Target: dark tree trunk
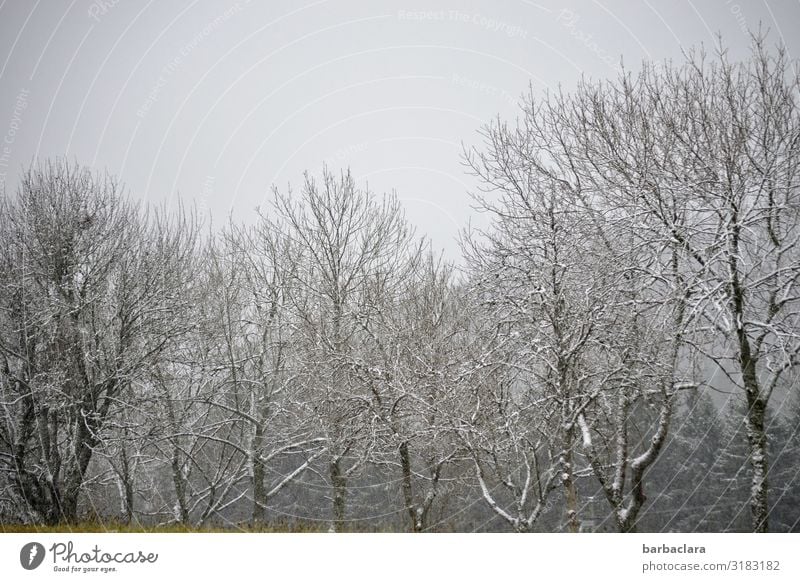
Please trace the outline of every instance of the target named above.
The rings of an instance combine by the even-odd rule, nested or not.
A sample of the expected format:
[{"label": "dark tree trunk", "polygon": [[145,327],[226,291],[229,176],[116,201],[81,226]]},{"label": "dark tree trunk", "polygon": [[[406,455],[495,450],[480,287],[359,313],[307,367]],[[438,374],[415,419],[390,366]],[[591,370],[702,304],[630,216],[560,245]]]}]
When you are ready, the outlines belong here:
[{"label": "dark tree trunk", "polygon": [[178,447],[173,444],[173,451],[171,464],[173,485],[175,490],[176,500],[176,519],[181,523],[188,523],[189,517],[188,506],[186,500],[186,487],[185,478],[182,471],[179,451]]},{"label": "dark tree trunk", "polygon": [[566,518],[568,531],[572,533],[576,533],[580,531],[580,521],[578,515],[578,499],[575,481],[573,471],[571,442],[572,444],[572,431],[568,431],[566,438],[565,446],[569,447],[561,457],[562,483],[565,492],[566,508]]},{"label": "dark tree trunk", "polygon": [[265,469],[264,464],[261,459],[261,453],[263,442],[263,431],[261,426],[256,426],[255,431],[251,455],[253,487],[253,504],[252,523],[254,526],[264,522],[267,502],[267,493],[264,482],[265,478]]},{"label": "dark tree trunk", "polygon": [[768,501],[768,474],[767,437],[765,428],[766,404],[757,392],[746,388],[748,410],[746,418],[746,430],[750,453],[749,456],[752,472],[750,498],[750,505],[753,531],[759,533],[766,533],[768,529],[768,518],[769,514]]},{"label": "dark tree trunk", "polygon": [[331,480],[333,489],[333,527],[334,531],[339,532],[344,531],[345,521],[346,490],[347,480],[341,469],[341,458],[338,458],[331,462],[329,467]]},{"label": "dark tree trunk", "polygon": [[133,478],[130,472],[130,465],[125,445],[121,445],[121,473],[120,478],[122,482],[122,489],[121,493],[123,498],[123,512],[122,519],[124,523],[128,524],[133,521],[134,503],[134,489],[132,480]]},{"label": "dark tree trunk", "polygon": [[744,327],[745,313],[745,296],[738,277],[737,265],[739,232],[735,227],[730,258],[730,268],[732,275],[730,284],[731,298],[731,309],[737,328],[738,358],[747,403],[746,430],[750,454],[749,456],[752,471],[751,480],[750,504],[753,532],[764,533],[768,531],[768,478],[767,436],[765,426],[766,400],[762,393],[756,372],[757,354],[753,354],[749,337]]},{"label": "dark tree trunk", "polygon": [[405,504],[410,520],[411,532],[421,532],[423,528],[420,512],[418,510],[414,501],[412,476],[410,455],[408,442],[404,441],[399,448],[402,473],[402,490]]},{"label": "dark tree trunk", "polygon": [[93,449],[97,444],[97,435],[100,427],[80,410],[75,421],[75,458],[68,466],[64,481],[63,492],[58,504],[61,522],[74,523],[78,521],[78,502],[85,476],[93,454]]}]

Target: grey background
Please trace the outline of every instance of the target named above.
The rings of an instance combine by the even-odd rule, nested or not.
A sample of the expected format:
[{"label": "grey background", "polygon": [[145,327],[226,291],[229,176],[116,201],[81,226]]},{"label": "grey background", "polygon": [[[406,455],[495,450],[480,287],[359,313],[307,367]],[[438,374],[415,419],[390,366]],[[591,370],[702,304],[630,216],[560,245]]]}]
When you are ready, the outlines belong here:
[{"label": "grey background", "polygon": [[476,143],[476,129],[496,115],[513,121],[518,97],[531,83],[534,92],[575,85],[582,75],[600,79],[615,75],[621,58],[634,71],[642,60],[681,59],[681,50],[702,43],[713,50],[719,32],[735,58],[748,54],[748,29],[769,28],[771,42],[784,42],[793,58],[799,54],[800,1],[749,2],[728,0],[657,2],[587,1],[553,2],[505,1],[368,2],[323,0],[308,2],[74,0],[70,2],[5,0],[0,3],[0,180],[9,191],[16,188],[20,170],[36,158],[66,155],[78,162],[119,175],[133,197],[156,202],[192,201],[217,224],[230,215],[248,221],[253,208],[267,200],[271,185],[300,184],[304,169],[318,175],[324,162],[334,168],[350,166],[358,180],[378,192],[396,189],[412,222],[452,259],[459,257],[455,236],[470,220],[479,222],[466,193],[474,186],[459,161],[462,143]]}]

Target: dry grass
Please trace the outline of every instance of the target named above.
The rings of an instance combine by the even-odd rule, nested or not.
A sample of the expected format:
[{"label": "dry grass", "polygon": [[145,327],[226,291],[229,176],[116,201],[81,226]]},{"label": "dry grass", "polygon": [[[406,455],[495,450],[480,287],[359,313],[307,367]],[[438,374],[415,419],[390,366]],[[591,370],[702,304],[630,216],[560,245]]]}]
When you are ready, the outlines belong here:
[{"label": "dry grass", "polygon": [[326,524],[300,524],[278,523],[253,526],[247,523],[194,527],[176,523],[158,526],[154,525],[128,524],[118,522],[82,521],[70,524],[48,525],[4,523],[0,523],[0,533],[247,533],[303,533],[324,532],[328,530]]}]

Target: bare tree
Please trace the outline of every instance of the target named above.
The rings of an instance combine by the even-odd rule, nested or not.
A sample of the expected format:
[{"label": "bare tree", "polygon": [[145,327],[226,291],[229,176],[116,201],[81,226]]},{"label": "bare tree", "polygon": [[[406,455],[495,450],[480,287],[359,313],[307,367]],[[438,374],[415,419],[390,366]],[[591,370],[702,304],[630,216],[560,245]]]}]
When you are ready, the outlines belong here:
[{"label": "bare tree", "polygon": [[104,426],[136,389],[136,381],[169,345],[186,331],[185,321],[178,315],[182,300],[178,291],[188,283],[182,264],[191,264],[196,237],[195,225],[183,215],[172,222],[162,214],[148,218],[123,199],[114,180],[61,161],[32,167],[24,176],[17,196],[2,201],[2,328],[1,332],[3,424],[1,433],[3,470],[9,472],[17,494],[24,504],[49,523],[76,520],[83,481]]},{"label": "bare tree", "polygon": [[316,387],[315,409],[327,446],[328,471],[333,495],[333,529],[342,530],[345,520],[345,501],[348,478],[362,466],[374,444],[374,427],[366,416],[368,408],[363,385],[352,371],[353,354],[370,294],[382,286],[389,287],[405,272],[404,264],[415,255],[413,234],[394,195],[378,200],[367,190],[359,190],[349,172],[337,177],[325,169],[320,183],[307,174],[304,185],[296,200],[290,192],[283,194],[276,190],[274,206],[279,218],[287,224],[290,237],[299,245],[303,257],[296,274],[301,291],[295,304],[305,333],[307,382]]},{"label": "bare tree", "polygon": [[476,197],[479,206],[495,220],[490,230],[471,233],[465,240],[465,249],[476,279],[476,289],[495,318],[498,336],[514,347],[503,351],[510,358],[503,363],[513,372],[514,382],[526,383],[530,400],[549,410],[541,419],[554,419],[547,423],[547,447],[557,459],[560,467],[558,472],[566,502],[566,521],[570,531],[577,532],[580,528],[574,454],[577,417],[595,395],[592,384],[600,374],[588,362],[596,343],[599,326],[607,318],[606,305],[616,279],[597,228],[576,203],[574,194],[544,166],[554,155],[537,137],[527,118],[515,130],[504,124],[491,125],[484,129],[485,149],[468,151],[466,160],[474,174],[480,178],[484,195]]},{"label": "bare tree", "polygon": [[[527,380],[553,410],[547,418],[559,418],[549,429],[559,444],[560,475],[566,502],[566,520],[569,531],[580,530],[575,449],[579,446],[613,509],[618,529],[631,532],[645,499],[643,479],[645,470],[655,461],[666,439],[675,390],[694,385],[684,377],[688,363],[682,350],[687,318],[687,303],[697,279],[687,275],[680,244],[671,237],[655,237],[640,224],[642,217],[636,203],[620,196],[620,188],[603,188],[607,172],[600,156],[587,153],[594,144],[584,128],[601,107],[582,94],[572,96],[559,93],[536,100],[531,93],[523,103],[521,119],[513,126],[498,122],[484,128],[484,147],[466,151],[466,164],[481,181],[482,195],[476,197],[479,207],[495,219],[491,228],[465,238],[467,254],[484,301],[494,309],[497,324],[517,346],[506,365],[526,371]],[[641,416],[643,400],[658,408],[656,418],[647,421],[653,431],[634,442],[628,426]],[[606,461],[600,461],[591,434],[598,431],[606,442],[615,441],[615,450]]]},{"label": "bare tree", "polygon": [[411,532],[420,532],[429,527],[432,510],[442,488],[451,482],[446,471],[460,455],[460,447],[448,424],[463,361],[462,352],[468,319],[454,292],[451,267],[429,254],[424,258],[413,254],[401,269],[393,269],[375,281],[360,310],[360,321],[363,339],[352,362],[353,372],[367,388],[370,411],[379,424],[378,441],[373,461],[381,467],[399,468],[403,503]]},{"label": "bare tree", "polygon": [[[253,523],[263,522],[269,500],[309,468],[315,459],[327,451],[324,438],[314,435],[315,427],[311,424],[310,395],[299,371],[301,343],[300,325],[294,303],[299,297],[297,273],[302,260],[302,250],[297,241],[289,236],[286,225],[273,221],[262,215],[256,227],[246,229],[230,225],[219,250],[236,273],[235,291],[226,295],[226,321],[235,327],[226,335],[228,379],[239,395],[226,408],[248,427],[245,434],[253,498]],[[269,464],[284,459],[288,454],[298,461],[293,469],[267,482]]]},{"label": "bare tree", "polygon": [[751,469],[751,514],[753,531],[768,531],[768,473],[766,419],[769,400],[782,378],[797,366],[800,355],[797,288],[800,275],[798,236],[800,118],[797,101],[798,77],[781,46],[771,55],[761,37],[755,37],[751,59],[741,63],[731,63],[722,49],[712,60],[700,51],[688,55],[686,64],[645,65],[637,77],[627,74],[612,83],[580,85],[573,97],[558,100],[561,107],[576,113],[562,117],[562,132],[572,136],[580,161],[575,174],[584,181],[585,189],[604,199],[610,212],[627,215],[628,222],[639,224],[637,236],[664,242],[675,262],[670,286],[684,285],[684,323],[693,331],[681,338],[720,372],[725,381],[739,388],[746,397],[747,436]]},{"label": "bare tree", "polygon": [[[531,384],[525,373],[507,365],[509,357],[498,358],[500,364],[479,360],[467,377],[469,382],[461,394],[461,413],[453,416],[453,427],[470,459],[482,499],[489,508],[517,532],[532,532],[541,518],[549,508],[549,502],[562,477],[559,468],[563,466],[558,439],[553,437],[544,398]],[[494,349],[492,355],[500,356],[500,350]]]}]

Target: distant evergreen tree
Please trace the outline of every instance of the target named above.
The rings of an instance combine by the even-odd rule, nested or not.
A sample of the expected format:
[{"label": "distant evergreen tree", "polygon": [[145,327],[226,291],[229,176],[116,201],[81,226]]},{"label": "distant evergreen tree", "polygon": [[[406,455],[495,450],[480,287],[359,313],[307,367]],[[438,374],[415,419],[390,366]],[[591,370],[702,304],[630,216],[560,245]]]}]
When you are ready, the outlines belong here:
[{"label": "distant evergreen tree", "polygon": [[642,531],[714,531],[714,526],[709,521],[700,519],[707,510],[715,505],[719,498],[720,484],[717,475],[719,461],[718,454],[725,447],[724,421],[718,408],[706,393],[687,393],[673,421],[673,434],[666,446],[663,455],[652,469],[649,478],[652,485],[648,496],[651,501],[640,521]]},{"label": "distant evergreen tree", "polygon": [[777,532],[800,532],[800,461],[800,401],[800,397],[794,392],[788,395],[774,416],[770,429],[770,441],[771,445],[770,456],[773,459],[769,474],[770,482],[770,530]]},{"label": "distant evergreen tree", "polygon": [[[649,482],[653,484],[648,494],[649,503],[639,522],[641,531],[720,532],[750,532],[748,505],[750,495],[747,468],[749,460],[744,433],[744,401],[734,397],[718,406],[707,393],[688,393],[674,419],[673,433],[662,456],[649,474]],[[771,465],[769,469],[770,530],[777,532],[800,532],[800,397],[791,392],[783,402],[776,402],[776,408],[770,410],[768,425]]]}]

